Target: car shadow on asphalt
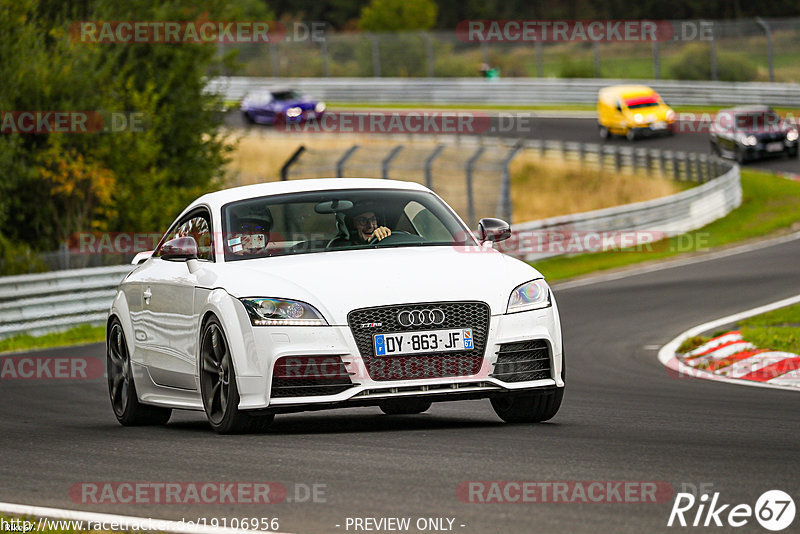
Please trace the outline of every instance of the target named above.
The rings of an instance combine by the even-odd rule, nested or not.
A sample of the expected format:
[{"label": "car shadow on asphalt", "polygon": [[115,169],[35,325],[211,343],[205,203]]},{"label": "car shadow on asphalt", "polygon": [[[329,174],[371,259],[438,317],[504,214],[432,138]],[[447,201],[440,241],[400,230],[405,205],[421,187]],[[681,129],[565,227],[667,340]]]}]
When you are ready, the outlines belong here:
[{"label": "car shadow on asphalt", "polygon": [[[435,430],[489,428],[501,427],[506,428],[535,427],[543,430],[547,428],[551,429],[561,426],[558,422],[550,422],[533,425],[509,425],[495,418],[488,412],[484,418],[467,418],[462,416],[441,414],[391,415],[368,413],[345,413],[341,411],[336,414],[329,413],[323,414],[310,413],[277,415],[273,424],[261,435],[293,435],[346,434]],[[183,420],[171,421],[164,430],[211,433],[209,425],[203,420]]]}]

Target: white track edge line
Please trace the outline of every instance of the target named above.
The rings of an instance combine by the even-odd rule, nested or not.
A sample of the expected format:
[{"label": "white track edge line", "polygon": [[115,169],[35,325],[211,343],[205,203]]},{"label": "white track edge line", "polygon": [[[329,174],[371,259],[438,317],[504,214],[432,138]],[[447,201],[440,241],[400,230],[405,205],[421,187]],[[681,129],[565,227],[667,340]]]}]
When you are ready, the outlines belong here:
[{"label": "white track edge line", "polygon": [[800,388],[726,377],[718,375],[705,371],[695,369],[680,362],[675,356],[677,349],[684,340],[717,327],[794,304],[800,303],[800,294],[791,297],[734,314],[705,323],[686,330],[661,348],[658,353],[658,359],[666,367],[680,373],[685,373],[687,376],[724,382],[728,383],[773,389],[779,389],[798,392]]},{"label": "white track edge line", "polygon": [[[64,509],[34,506],[11,503],[0,502],[0,512],[16,515],[31,516],[42,518],[81,521],[95,523],[117,523],[122,530],[130,530],[134,526],[139,526],[138,530],[148,530],[174,533],[185,534],[253,534],[260,531],[217,527],[213,527],[209,525],[191,525],[177,521],[129,516]],[[271,534],[288,534],[277,532],[271,531]]]}]

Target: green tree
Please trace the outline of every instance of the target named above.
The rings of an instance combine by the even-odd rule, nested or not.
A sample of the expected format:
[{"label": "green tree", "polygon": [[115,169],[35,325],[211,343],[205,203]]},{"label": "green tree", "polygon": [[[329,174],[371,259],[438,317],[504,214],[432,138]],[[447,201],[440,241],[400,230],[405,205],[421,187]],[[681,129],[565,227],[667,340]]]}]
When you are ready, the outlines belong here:
[{"label": "green tree", "polygon": [[372,0],[370,4],[363,8],[358,25],[360,29],[372,32],[404,31],[415,30],[429,30],[435,25],[439,6],[432,0]]}]

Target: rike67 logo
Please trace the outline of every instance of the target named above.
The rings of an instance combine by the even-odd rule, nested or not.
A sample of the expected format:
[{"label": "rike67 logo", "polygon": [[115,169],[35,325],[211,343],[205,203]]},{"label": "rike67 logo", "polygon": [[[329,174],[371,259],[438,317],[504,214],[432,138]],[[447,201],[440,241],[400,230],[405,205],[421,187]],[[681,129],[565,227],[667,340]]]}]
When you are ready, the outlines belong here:
[{"label": "rike67 logo", "polygon": [[748,504],[723,504],[720,500],[720,493],[716,492],[711,496],[704,492],[698,499],[692,493],[677,493],[668,521],[667,526],[717,527],[728,526],[736,528],[749,524],[753,518],[764,528],[771,531],[782,531],[791,525],[794,520],[796,511],[795,504],[791,496],[780,490],[770,490],[760,495],[753,508]]}]

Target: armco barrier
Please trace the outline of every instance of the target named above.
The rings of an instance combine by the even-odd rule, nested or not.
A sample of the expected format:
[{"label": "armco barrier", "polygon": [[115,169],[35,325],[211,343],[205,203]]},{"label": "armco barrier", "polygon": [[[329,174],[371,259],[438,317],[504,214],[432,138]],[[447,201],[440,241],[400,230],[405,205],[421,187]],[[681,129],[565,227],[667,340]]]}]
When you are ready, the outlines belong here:
[{"label": "armco barrier", "polygon": [[[290,87],[324,100],[339,102],[355,102],[374,103],[405,102],[419,104],[450,104],[465,103],[488,104],[531,105],[554,103],[596,104],[599,89],[606,86],[630,82],[630,80],[598,79],[560,79],[513,78],[503,79],[460,78],[288,78],[218,77],[209,81],[207,91],[223,94],[226,100],[239,100],[248,92],[277,86]],[[650,85],[671,105],[723,105],[764,104],[792,108],[800,107],[800,84],[791,83],[743,82],[703,82],[660,80],[637,80],[636,83]]]},{"label": "armco barrier", "polygon": [[[533,232],[564,234],[589,232],[593,233],[634,232],[646,233],[651,232],[667,237],[677,235],[698,229],[726,215],[742,203],[742,191],[740,179],[740,169],[738,165],[725,164],[731,166],[724,174],[699,186],[667,197],[584,213],[557,217],[515,225],[513,230],[518,233]],[[554,252],[537,251],[523,254],[524,260],[533,261],[559,254]]]},{"label": "armco barrier", "polygon": [[62,271],[38,274],[14,276],[0,278],[0,339],[21,333],[41,334],[83,324],[101,323],[105,320],[117,286],[127,273],[133,269],[131,265]]}]

